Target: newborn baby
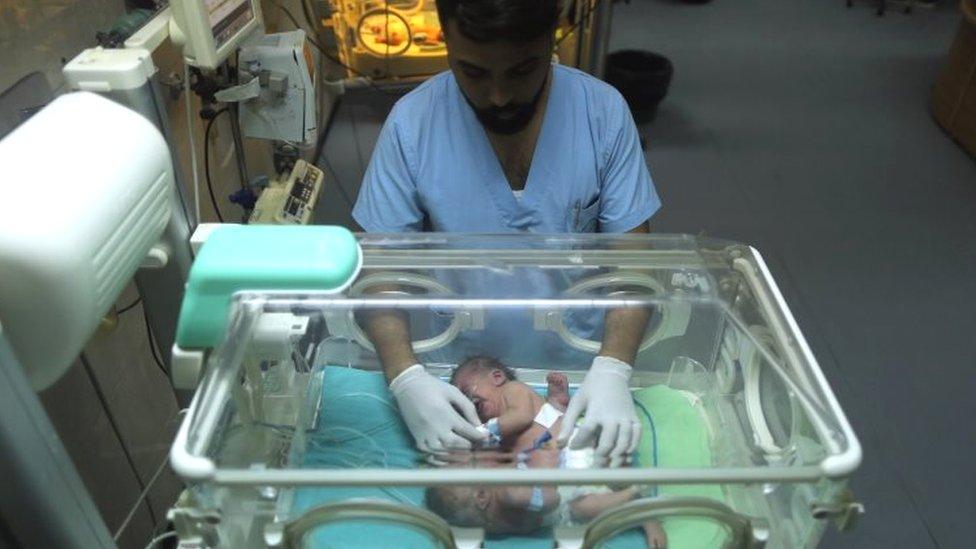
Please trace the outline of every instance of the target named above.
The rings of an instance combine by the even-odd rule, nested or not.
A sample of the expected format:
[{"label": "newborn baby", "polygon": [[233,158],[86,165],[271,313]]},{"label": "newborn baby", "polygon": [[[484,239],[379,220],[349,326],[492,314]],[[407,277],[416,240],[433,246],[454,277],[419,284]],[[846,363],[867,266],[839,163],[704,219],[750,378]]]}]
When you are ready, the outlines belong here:
[{"label": "newborn baby", "polygon": [[[474,404],[492,445],[516,453],[516,468],[589,466],[592,461],[592,449],[571,451],[557,449],[554,439],[569,401],[568,381],[564,373],[552,372],[547,376],[548,390],[547,399],[543,399],[528,385],[517,380],[512,370],[491,357],[474,357],[463,362],[455,371],[451,380]],[[530,533],[540,528],[557,522],[565,524],[586,523],[604,511],[640,497],[639,491],[633,487],[616,490],[604,487],[543,486],[529,487],[452,487],[430,488],[427,492],[427,505],[454,525],[484,528],[490,533]],[[659,523],[652,521],[643,525],[648,547],[661,548],[666,547],[666,536]]]},{"label": "newborn baby", "polygon": [[564,373],[552,372],[547,376],[548,392],[545,400],[527,384],[517,381],[512,370],[495,359],[487,357],[474,357],[463,362],[453,373],[451,383],[459,388],[474,404],[480,419],[484,422],[482,426],[490,435],[490,445],[510,449],[525,449],[537,444],[553,444],[550,440],[561,424],[561,418],[569,402],[568,381]]}]

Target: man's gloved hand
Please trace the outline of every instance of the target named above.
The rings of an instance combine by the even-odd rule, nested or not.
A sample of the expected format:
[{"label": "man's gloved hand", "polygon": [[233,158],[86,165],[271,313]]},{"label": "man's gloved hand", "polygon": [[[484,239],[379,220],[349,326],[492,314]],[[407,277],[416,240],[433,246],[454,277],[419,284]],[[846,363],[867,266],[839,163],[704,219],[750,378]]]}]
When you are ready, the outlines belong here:
[{"label": "man's gloved hand", "polygon": [[[637,417],[628,384],[632,369],[628,364],[610,357],[596,356],[579,389],[571,400],[563,419],[558,441],[561,447],[570,442],[571,450],[596,445],[596,458],[604,463],[609,457],[610,467],[619,466],[633,453],[639,443],[641,435],[641,424]],[[576,435],[570,439],[578,418],[586,413]]]},{"label": "man's gloved hand", "polygon": [[411,432],[420,451],[431,454],[443,454],[453,450],[463,450],[472,448],[472,442],[481,442],[488,436],[477,428],[480,424],[474,404],[455,387],[438,379],[427,372],[421,364],[416,364],[401,372],[390,384],[390,389],[397,401],[402,417]]}]

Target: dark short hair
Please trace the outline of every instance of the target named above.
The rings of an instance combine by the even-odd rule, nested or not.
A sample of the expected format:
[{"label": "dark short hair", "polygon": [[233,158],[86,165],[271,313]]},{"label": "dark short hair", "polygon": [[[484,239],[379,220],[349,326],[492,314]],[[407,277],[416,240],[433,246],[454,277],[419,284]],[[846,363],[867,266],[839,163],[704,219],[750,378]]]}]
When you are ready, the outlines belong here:
[{"label": "dark short hair", "polygon": [[463,370],[474,369],[487,372],[496,369],[503,372],[507,380],[512,381],[517,380],[514,370],[492,357],[484,356],[474,356],[466,359],[453,371],[450,380],[450,384],[455,384],[456,378]]},{"label": "dark short hair", "polygon": [[450,495],[454,487],[428,487],[425,492],[425,500],[429,509],[443,518],[451,525],[463,527],[485,527],[485,521],[484,513],[477,508],[473,498],[467,501],[460,501]]},{"label": "dark short hair", "polygon": [[545,34],[554,32],[558,20],[560,0],[436,0],[436,6],[442,28],[446,29],[450,20],[455,20],[461,33],[469,39],[478,42],[525,42],[537,39]]}]

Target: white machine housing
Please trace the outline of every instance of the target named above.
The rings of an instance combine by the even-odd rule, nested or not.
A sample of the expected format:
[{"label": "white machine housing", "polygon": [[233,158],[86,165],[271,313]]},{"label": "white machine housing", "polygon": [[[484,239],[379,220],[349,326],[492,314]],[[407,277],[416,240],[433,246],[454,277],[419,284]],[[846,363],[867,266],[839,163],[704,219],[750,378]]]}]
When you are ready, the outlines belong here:
[{"label": "white machine housing", "polygon": [[145,84],[157,70],[152,60],[151,53],[144,49],[108,49],[97,47],[82,51],[62,69],[69,89],[104,93],[113,91],[137,89]]},{"label": "white machine housing", "polygon": [[170,216],[169,194],[174,178],[169,148],[156,127],[138,113],[91,92],[76,92],[58,98],[0,142],[0,327],[25,369],[34,390],[46,389],[64,373],[148,254],[159,264],[167,261],[167,250],[156,246]]},{"label": "white machine housing", "polygon": [[215,69],[235,51],[243,40],[247,38],[257,29],[263,26],[262,14],[259,0],[170,0],[172,12],[169,28],[171,39],[177,44],[183,46],[184,59],[190,65],[209,70]]},{"label": "white machine housing", "polygon": [[315,64],[311,51],[306,48],[304,31],[297,30],[264,36],[256,44],[242,47],[239,56],[240,79],[242,83],[252,81],[251,90],[244,93],[251,96],[240,102],[240,121],[243,134],[247,137],[285,141],[309,146],[316,141],[317,125],[315,91]]}]

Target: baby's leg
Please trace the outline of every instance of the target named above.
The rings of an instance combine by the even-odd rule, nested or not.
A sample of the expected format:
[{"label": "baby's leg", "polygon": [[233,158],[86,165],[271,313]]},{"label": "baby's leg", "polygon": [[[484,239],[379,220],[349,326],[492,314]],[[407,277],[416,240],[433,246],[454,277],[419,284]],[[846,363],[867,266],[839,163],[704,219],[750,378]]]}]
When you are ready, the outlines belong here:
[{"label": "baby's leg", "polygon": [[648,548],[653,549],[665,549],[667,546],[667,536],[661,524],[656,521],[650,521],[642,525],[643,527]]},{"label": "baby's leg", "polygon": [[630,488],[618,491],[590,494],[578,497],[570,502],[569,506],[573,519],[578,522],[587,522],[606,510],[617,507],[637,498],[639,494],[635,489]]},{"label": "baby's leg", "polygon": [[[622,490],[605,493],[590,494],[577,498],[569,503],[569,508],[574,520],[578,522],[588,522],[603,512],[628,502],[639,497],[639,492],[633,488],[627,488]],[[665,549],[667,545],[667,536],[660,523],[656,521],[649,521],[643,525],[643,528],[648,547],[652,549]]]},{"label": "baby's leg", "polygon": [[565,412],[569,403],[568,379],[565,374],[558,372],[550,372],[547,377],[548,388],[547,389],[547,402],[562,412]]}]

